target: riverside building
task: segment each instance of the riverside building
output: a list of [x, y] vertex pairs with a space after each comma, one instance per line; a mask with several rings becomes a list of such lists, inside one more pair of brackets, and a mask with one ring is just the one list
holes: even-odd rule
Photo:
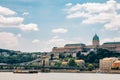
[[100, 59], [99, 66], [100, 70], [111, 70], [112, 68], [112, 64], [118, 59], [116, 58], [103, 58], [105, 59]]
[[80, 51], [82, 55], [83, 54], [86, 55], [90, 52], [88, 51], [95, 50], [97, 48], [101, 48], [111, 50], [109, 51], [113, 51], [120, 52], [120, 42], [106, 42], [101, 45], [100, 44], [99, 36], [96, 34], [93, 36], [92, 43], [92, 45], [87, 45], [82, 43], [76, 44], [67, 44], [63, 47], [53, 47], [52, 52], [53, 53], [54, 53], [55, 58], [59, 58], [60, 53], [61, 54], [68, 55], [73, 55], [71, 56], [75, 57], [75, 54]]
[[113, 57], [109, 58], [106, 58], [100, 59], [99, 66], [100, 70], [111, 70], [112, 68], [116, 68], [120, 69], [120, 62], [119, 58]]

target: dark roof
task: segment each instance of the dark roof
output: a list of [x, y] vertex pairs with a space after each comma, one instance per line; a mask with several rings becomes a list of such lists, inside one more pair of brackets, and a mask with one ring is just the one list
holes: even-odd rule
[[77, 44], [67, 44], [64, 46], [85, 46], [85, 44], [81, 43]]
[[120, 44], [120, 42], [105, 42], [107, 43], [102, 43], [105, 44]]
[[95, 34], [93, 38], [93, 40], [95, 40], [99, 41], [99, 38], [97, 34]]

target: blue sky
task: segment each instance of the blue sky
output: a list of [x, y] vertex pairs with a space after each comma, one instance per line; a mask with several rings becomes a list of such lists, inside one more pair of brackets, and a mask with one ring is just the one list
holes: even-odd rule
[[120, 14], [120, 1], [118, 0], [0, 0], [0, 48], [12, 49], [14, 50], [29, 51], [51, 51], [54, 46], [60, 47], [63, 46], [68, 43], [83, 43], [87, 45], [91, 45], [92, 38], [96, 32], [100, 38], [101, 44], [104, 42], [113, 41], [120, 41], [120, 26], [119, 22]]

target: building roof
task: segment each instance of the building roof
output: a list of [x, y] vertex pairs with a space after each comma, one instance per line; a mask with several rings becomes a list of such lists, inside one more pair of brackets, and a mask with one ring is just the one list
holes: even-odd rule
[[99, 38], [97, 34], [95, 34], [93, 38], [93, 40], [95, 40], [99, 41]]
[[85, 46], [85, 44], [81, 43], [77, 44], [67, 44], [64, 46]]
[[112, 67], [119, 67], [120, 69], [120, 60], [116, 60], [112, 65]]
[[84, 60], [80, 59], [82, 60], [76, 60], [74, 61], [79, 63], [80, 62], [84, 62]]
[[62, 62], [63, 65], [67, 65], [68, 62]]
[[119, 58], [111, 57], [109, 58], [103, 58], [103, 60], [110, 61], [114, 61], [118, 59]]
[[105, 44], [120, 44], [120, 42], [105, 42], [107, 43], [102, 43]]
[[110, 58], [105, 58], [102, 60], [113, 60]]
[[120, 60], [117, 60], [113, 63], [120, 63]]

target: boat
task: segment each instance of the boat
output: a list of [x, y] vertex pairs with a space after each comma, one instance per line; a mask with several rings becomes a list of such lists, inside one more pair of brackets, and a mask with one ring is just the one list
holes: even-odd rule
[[30, 70], [29, 73], [38, 73], [38, 71], [34, 70]]
[[38, 73], [38, 71], [34, 70], [14, 70], [13, 73]]

